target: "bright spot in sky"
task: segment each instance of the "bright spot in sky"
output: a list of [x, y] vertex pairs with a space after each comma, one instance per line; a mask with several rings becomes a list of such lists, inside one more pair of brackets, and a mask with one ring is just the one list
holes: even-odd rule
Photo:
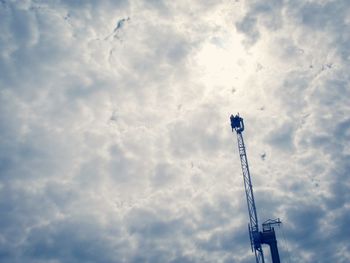
[[249, 72], [248, 66], [251, 62], [251, 58], [248, 56], [246, 51], [240, 41], [238, 37], [227, 33], [221, 38], [213, 38], [206, 42], [198, 52], [196, 59], [198, 66], [201, 71], [200, 80], [208, 87], [226, 86], [229, 84], [233, 84], [236, 86], [242, 86], [243, 83]]

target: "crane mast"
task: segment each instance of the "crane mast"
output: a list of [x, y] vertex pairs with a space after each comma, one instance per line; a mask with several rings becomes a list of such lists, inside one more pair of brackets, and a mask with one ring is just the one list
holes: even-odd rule
[[262, 244], [269, 244], [271, 253], [273, 263], [280, 263], [275, 232], [273, 226], [281, 224], [280, 219], [268, 220], [263, 223], [263, 232], [259, 231], [259, 227], [257, 214], [253, 190], [246, 151], [245, 147], [242, 133], [244, 130], [244, 126], [243, 119], [238, 114], [235, 116], [231, 115], [230, 119], [231, 123], [232, 133], [235, 129], [237, 136], [238, 147], [240, 158], [242, 171], [249, 216], [249, 221], [248, 228], [252, 250], [255, 254], [256, 259], [256, 263], [263, 263], [265, 262], [262, 248]]

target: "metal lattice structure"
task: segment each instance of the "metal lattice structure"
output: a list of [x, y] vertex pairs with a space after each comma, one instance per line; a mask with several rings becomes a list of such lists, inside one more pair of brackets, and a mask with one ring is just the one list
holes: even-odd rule
[[240, 158], [242, 171], [249, 216], [249, 221], [248, 228], [252, 250], [255, 254], [256, 260], [257, 263], [263, 263], [265, 262], [262, 248], [262, 244], [268, 244], [270, 247], [273, 263], [280, 263], [279, 255], [278, 253], [277, 242], [274, 229], [271, 225], [278, 225], [282, 222], [278, 219], [272, 220], [268, 220], [263, 223], [263, 231], [261, 232], [259, 231], [259, 227], [257, 214], [253, 191], [247, 156], [244, 142], [242, 133], [244, 130], [244, 126], [243, 119], [238, 114], [235, 116], [231, 115], [230, 120], [231, 121], [232, 133], [235, 129], [237, 136], [238, 147]]

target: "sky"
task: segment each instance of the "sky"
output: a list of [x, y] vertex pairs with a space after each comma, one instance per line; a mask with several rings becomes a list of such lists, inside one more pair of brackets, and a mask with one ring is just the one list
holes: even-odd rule
[[[239, 112], [245, 123], [244, 135], [260, 224], [268, 219], [280, 218], [283, 224], [275, 229], [282, 262], [350, 262], [350, 102], [350, 2], [346, 0], [209, 0], [177, 1], [135, 0], [130, 1], [84, 0], [0, 0], [0, 261], [8, 263], [143, 262], [158, 263], [255, 262], [247, 230], [248, 217], [236, 136], [231, 130], [229, 116]], [[271, 262], [268, 247], [264, 247], [266, 262]]]

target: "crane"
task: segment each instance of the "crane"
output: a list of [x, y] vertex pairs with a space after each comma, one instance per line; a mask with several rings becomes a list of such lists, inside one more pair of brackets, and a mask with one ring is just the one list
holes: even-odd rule
[[230, 117], [232, 132], [236, 132], [237, 135], [238, 147], [240, 158], [246, 197], [248, 209], [249, 219], [248, 229], [251, 245], [252, 252], [254, 252], [256, 259], [256, 263], [265, 263], [262, 244], [266, 244], [270, 246], [270, 250], [273, 263], [280, 263], [279, 255], [276, 236], [274, 228], [275, 225], [280, 225], [281, 223], [280, 218], [274, 219], [269, 219], [262, 224], [263, 231], [259, 231], [259, 227], [257, 214], [253, 190], [246, 151], [245, 147], [242, 133], [244, 130], [244, 126], [243, 119], [238, 114], [235, 116], [231, 115]]

